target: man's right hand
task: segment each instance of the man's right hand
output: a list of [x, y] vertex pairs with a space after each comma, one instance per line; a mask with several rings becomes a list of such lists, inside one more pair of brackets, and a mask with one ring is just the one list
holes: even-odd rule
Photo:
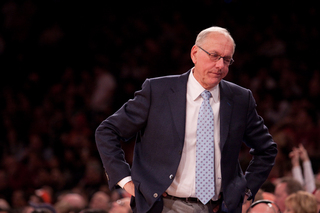
[[135, 189], [133, 181], [130, 181], [124, 185], [123, 189], [126, 189], [124, 190], [130, 194], [130, 195], [135, 196]]

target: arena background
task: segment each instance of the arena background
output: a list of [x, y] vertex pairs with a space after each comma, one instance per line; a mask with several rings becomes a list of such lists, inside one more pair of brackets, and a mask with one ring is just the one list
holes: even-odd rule
[[[320, 159], [319, 115], [320, 95], [319, 48], [319, 8], [315, 2], [302, 1], [205, 0], [191, 1], [97, 1], [27, 0], [6, 0], [0, 2], [0, 93], [1, 122], [0, 127], [0, 197], [6, 199], [15, 209], [22, 206], [13, 198], [19, 191], [23, 196], [22, 203], [27, 201], [36, 190], [44, 187], [51, 188], [52, 204], [61, 192], [76, 189], [89, 197], [95, 192], [107, 184], [102, 166], [94, 143], [94, 131], [101, 121], [116, 110], [140, 88], [145, 78], [186, 72], [191, 68], [190, 51], [196, 36], [202, 29], [212, 26], [220, 26], [228, 29], [236, 42], [235, 60], [226, 79], [251, 89], [257, 102], [257, 109], [279, 146], [279, 155], [268, 180], [290, 175], [291, 163], [288, 155], [292, 147], [302, 143], [308, 151], [315, 174], [319, 173]], [[240, 156], [241, 165], [245, 168], [250, 158], [247, 147], [243, 147], [243, 151]], [[127, 152], [128, 163], [132, 158], [131, 153], [134, 141], [122, 145]]]

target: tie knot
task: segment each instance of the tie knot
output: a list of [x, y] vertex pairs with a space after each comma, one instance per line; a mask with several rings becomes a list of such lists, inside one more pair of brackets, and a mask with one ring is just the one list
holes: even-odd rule
[[201, 95], [203, 98], [203, 99], [208, 100], [211, 96], [211, 95], [210, 91], [206, 90], [202, 92]]

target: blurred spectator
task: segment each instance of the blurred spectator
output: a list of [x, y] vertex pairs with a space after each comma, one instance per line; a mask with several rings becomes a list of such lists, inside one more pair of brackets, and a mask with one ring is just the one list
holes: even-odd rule
[[125, 198], [123, 198], [113, 202], [112, 205], [111, 209], [110, 209], [109, 213], [132, 213], [131, 207], [130, 206], [130, 202], [131, 198], [127, 197]]
[[29, 200], [27, 193], [21, 189], [17, 190], [14, 190], [12, 194], [11, 201], [11, 205], [13, 209], [20, 209], [20, 210], [24, 208], [24, 207], [28, 205], [28, 198]]
[[312, 78], [311, 76], [310, 81], [308, 85], [308, 92], [309, 96], [308, 98], [315, 107], [315, 108], [319, 109], [320, 105], [320, 99], [319, 101], [320, 91], [320, 72], [319, 70], [315, 70], [313, 73]]
[[88, 193], [91, 195], [99, 190], [101, 183], [105, 180], [104, 177], [104, 172], [102, 169], [102, 167], [99, 161], [95, 159], [83, 159], [87, 161], [85, 165], [85, 168], [83, 178], [79, 181], [78, 185]]
[[10, 208], [11, 208], [8, 202], [4, 199], [0, 198], [0, 213], [6, 213], [10, 212]]
[[32, 194], [29, 198], [29, 203], [32, 202], [34, 204], [38, 204], [43, 203], [52, 204], [52, 194], [53, 190], [49, 187], [47, 186], [43, 186], [42, 188], [35, 190], [34, 194]]
[[258, 49], [258, 53], [265, 56], [270, 57], [275, 57], [280, 56], [285, 54], [286, 50], [286, 43], [280, 39], [276, 34], [275, 36], [275, 31], [270, 27], [265, 30], [266, 31], [265, 33], [267, 37], [265, 40]]
[[118, 188], [114, 190], [111, 193], [111, 201], [116, 201], [123, 198], [130, 197], [132, 196], [128, 193], [128, 192], [121, 188]]
[[85, 198], [81, 195], [77, 193], [65, 193], [67, 194], [60, 195], [57, 201], [54, 205], [55, 210], [56, 208], [57, 213], [78, 213], [82, 210], [86, 208], [87, 204], [87, 202]]
[[292, 194], [287, 197], [285, 201], [285, 207], [286, 207], [284, 212], [301, 213], [317, 213], [317, 205], [316, 198], [311, 193], [304, 191], [299, 191], [297, 192]]
[[314, 194], [317, 202], [317, 211], [320, 213], [320, 188], [318, 188], [315, 192]]
[[284, 177], [283, 179], [282, 177], [276, 185], [275, 192], [275, 199], [274, 201], [276, 205], [280, 208], [281, 212], [284, 212], [285, 210], [285, 199], [290, 195], [298, 191], [303, 190], [301, 183], [291, 177]]
[[269, 200], [258, 200], [251, 204], [251, 205], [246, 212], [247, 213], [281, 213], [281, 212], [278, 206], [273, 202]]
[[82, 213], [109, 213], [104, 210], [94, 209], [92, 209], [88, 208], [90, 209], [85, 209], [79, 212]]
[[56, 212], [55, 208], [51, 205], [46, 203], [34, 203], [30, 202], [30, 207], [33, 207], [27, 211], [30, 211], [31, 209], [31, 213], [56, 213]]
[[261, 191], [262, 189], [264, 193], [269, 193], [274, 194], [275, 186], [275, 184], [271, 181], [273, 180], [269, 180], [265, 181], [261, 187]]
[[247, 212], [248, 208], [249, 209], [252, 202], [253, 201], [244, 200], [244, 201], [242, 205], [242, 212]]
[[273, 193], [263, 191], [262, 189], [259, 189], [258, 193], [258, 197], [256, 194], [255, 199], [255, 201], [262, 200], [268, 200], [273, 202], [275, 199], [275, 197]]
[[315, 177], [317, 188], [320, 188], [320, 171], [319, 169], [318, 173], [315, 174]]
[[100, 191], [96, 191], [98, 192], [94, 193], [92, 197], [89, 202], [89, 207], [90, 209], [99, 210], [103, 210], [107, 212], [110, 210], [111, 204], [111, 199], [109, 195], [104, 192]]
[[91, 102], [91, 109], [97, 112], [111, 113], [112, 110], [113, 98], [114, 91], [116, 87], [116, 82], [113, 75], [111, 74], [105, 69], [101, 67], [96, 66], [94, 69], [95, 79], [95, 87], [93, 91]]
[[[319, 154], [319, 146], [317, 142], [319, 141], [319, 137], [317, 123], [317, 115], [314, 110], [314, 109], [307, 106], [303, 106], [296, 110], [295, 123], [295, 144], [297, 145], [300, 143], [302, 143], [307, 152], [310, 157], [317, 157]], [[308, 103], [305, 104], [309, 104], [309, 101]]]
[[[313, 193], [316, 188], [313, 170], [312, 171], [312, 166], [307, 152], [305, 148], [304, 148], [302, 144], [300, 144], [298, 148], [294, 147], [292, 151], [289, 155], [291, 159], [292, 165], [292, 170], [293, 178], [294, 178], [299, 181], [307, 192], [312, 193]], [[302, 162], [304, 177], [302, 174], [302, 170], [300, 166], [300, 160], [301, 158]]]
[[315, 110], [309, 106], [310, 102], [306, 100], [297, 100], [292, 102], [290, 109], [287, 116], [273, 126], [270, 131], [278, 145], [279, 149], [279, 153], [276, 160], [276, 169], [278, 166], [279, 172], [279, 176], [288, 176], [291, 172], [291, 165], [289, 155], [293, 148], [299, 146], [299, 144], [302, 144], [306, 150], [313, 167], [318, 168], [319, 166], [319, 138], [317, 120], [317, 116]]
[[10, 189], [11, 189], [8, 183], [8, 179], [7, 175], [6, 170], [2, 169], [0, 171], [0, 192], [1, 198], [5, 198], [7, 200], [9, 199], [11, 192], [10, 194]]
[[[276, 204], [273, 203], [275, 198], [274, 194], [269, 192], [265, 192], [261, 189], [259, 189], [254, 199], [255, 199], [255, 202], [253, 203], [249, 201], [244, 201], [242, 208], [242, 212], [247, 212], [247, 211], [251, 212], [260, 212], [268, 211], [272, 210], [272, 206], [269, 205], [269, 203], [275, 206]], [[268, 207], [256, 207], [255, 206], [254, 211], [253, 210], [253, 206], [259, 202], [264, 203], [269, 206], [270, 210], [268, 210]], [[250, 207], [252, 209], [249, 211]], [[261, 208], [261, 211], [259, 209]]]

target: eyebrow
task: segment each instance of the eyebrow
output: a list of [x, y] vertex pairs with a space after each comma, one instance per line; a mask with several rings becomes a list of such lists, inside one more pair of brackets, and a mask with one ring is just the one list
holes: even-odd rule
[[[220, 56], [222, 56], [222, 54], [218, 53], [218, 52], [214, 50], [212, 51], [207, 51], [212, 54], [216, 54]], [[223, 56], [223, 58], [227, 58], [230, 59], [233, 57], [231, 56], [225, 55], [227, 56]]]

